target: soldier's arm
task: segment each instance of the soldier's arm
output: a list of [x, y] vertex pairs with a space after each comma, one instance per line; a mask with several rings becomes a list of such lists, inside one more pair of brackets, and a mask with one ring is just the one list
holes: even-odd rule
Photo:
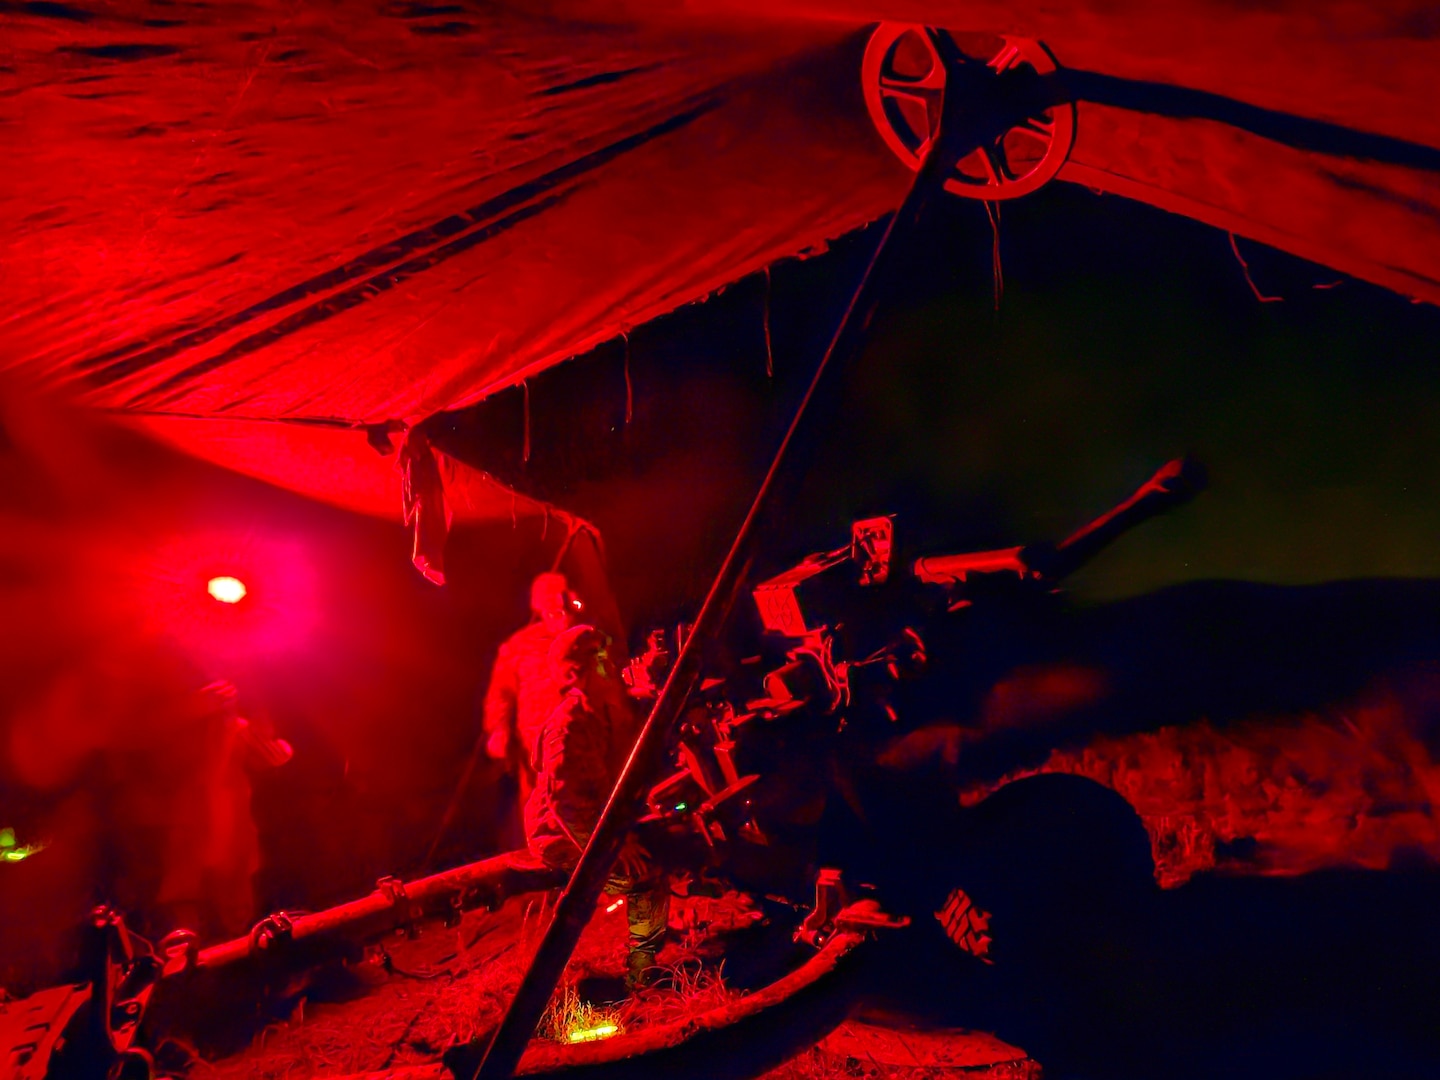
[[513, 745], [516, 737], [516, 719], [519, 689], [515, 654], [508, 642], [501, 646], [494, 664], [483, 707], [483, 729], [485, 734], [487, 755], [498, 760], [506, 760], [516, 754], [518, 748]]

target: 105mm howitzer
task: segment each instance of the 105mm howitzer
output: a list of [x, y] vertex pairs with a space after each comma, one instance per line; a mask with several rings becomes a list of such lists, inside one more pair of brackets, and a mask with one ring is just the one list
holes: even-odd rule
[[[871, 765], [883, 741], [925, 719], [903, 715], [893, 701], [898, 685], [921, 678], [933, 664], [920, 628], [923, 600], [940, 598], [940, 618], [978, 604], [1049, 591], [1128, 528], [1191, 497], [1203, 484], [1203, 472], [1191, 462], [1171, 461], [1126, 501], [1060, 543], [947, 556], [925, 556], [899, 568], [891, 518], [856, 522], [849, 546], [815, 555], [752, 589], [766, 639], [763, 655], [695, 688], [669, 741], [671, 772], [650, 788], [637, 830], [644, 842], [697, 889], [723, 881], [803, 913], [796, 936], [819, 947], [841, 932], [852, 937], [936, 913], [952, 942], [984, 958], [976, 927], [985, 917], [977, 906], [955, 914], [956, 899], [884, 875], [856, 893], [861, 867], [847, 863], [847, 851], [859, 850], [847, 831], [871, 812], [858, 773]], [[150, 1052], [185, 1006], [193, 1015], [197, 1002], [234, 1000], [236, 987], [257, 989], [305, 969], [359, 956], [366, 946], [398, 931], [416, 932], [426, 920], [456, 921], [467, 909], [497, 907], [505, 897], [564, 885], [562, 876], [520, 851], [407, 882], [384, 878], [370, 895], [317, 913], [269, 915], [244, 937], [201, 948], [194, 935], [180, 930], [153, 946], [127, 931], [118, 914], [98, 908], [89, 927], [84, 980], [0, 1006], [0, 1051], [8, 1080], [107, 1076], [115, 1080], [145, 1080], [154, 1074]], [[652, 633], [647, 651], [625, 672], [632, 693], [643, 700], [663, 675], [673, 640]]]
[[[896, 700], [899, 687], [933, 667], [964, 663], [964, 657], [933, 657], [923, 624], [978, 605], [1012, 606], [1049, 593], [1128, 529], [1193, 497], [1205, 485], [1204, 469], [1195, 462], [1181, 458], [1167, 463], [1127, 499], [1060, 542], [952, 555], [923, 556], [897, 567], [893, 521], [882, 517], [854, 523], [850, 546], [816, 554], [753, 588], [769, 656], [752, 657], [725, 679], [709, 679], [693, 694], [672, 739], [673, 772], [652, 789], [638, 827], [649, 844], [733, 877], [750, 888], [805, 898], [814, 879], [819, 852], [846, 847], [844, 839], [820, 837], [827, 797], [857, 798], [847, 772], [872, 765], [884, 742], [935, 717], [906, 715]], [[633, 691], [644, 695], [660, 681], [670, 649], [664, 634], [651, 634], [648, 650], [625, 673]]]

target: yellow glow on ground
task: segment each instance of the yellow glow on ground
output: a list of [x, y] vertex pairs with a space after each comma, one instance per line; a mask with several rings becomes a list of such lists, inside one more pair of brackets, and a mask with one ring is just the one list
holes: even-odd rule
[[567, 1041], [573, 1043], [592, 1041], [608, 1038], [618, 1033], [618, 1026], [613, 1023], [606, 1023], [591, 1028], [572, 1030], [567, 1033]]

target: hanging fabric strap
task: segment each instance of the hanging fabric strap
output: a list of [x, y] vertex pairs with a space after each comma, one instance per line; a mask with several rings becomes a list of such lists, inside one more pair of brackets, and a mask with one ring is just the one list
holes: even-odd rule
[[627, 426], [631, 423], [633, 416], [633, 390], [630, 367], [631, 353], [629, 331], [622, 332], [624, 377], [626, 398], [625, 399], [625, 412], [624, 421]]
[[402, 507], [405, 524], [413, 529], [412, 561], [418, 571], [428, 580], [437, 585], [445, 585], [443, 557], [452, 516], [445, 497], [444, 486], [435, 452], [422, 428], [411, 427], [397, 455], [397, 467], [402, 473]]
[[1000, 204], [987, 201], [984, 204], [992, 229], [992, 273], [995, 311], [999, 311], [1004, 290], [1004, 284], [1000, 245]]
[[531, 424], [530, 391], [527, 379], [522, 382], [523, 400], [523, 440], [522, 459], [524, 463], [528, 463], [531, 455]]
[[766, 373], [768, 378], [774, 378], [774, 366], [771, 330], [771, 303], [772, 285], [770, 268], [768, 264], [764, 269], [764, 293], [762, 318], [766, 355]]

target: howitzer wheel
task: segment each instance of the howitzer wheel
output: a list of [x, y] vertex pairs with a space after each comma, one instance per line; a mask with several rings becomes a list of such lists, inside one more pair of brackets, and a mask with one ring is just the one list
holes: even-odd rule
[[[928, 29], [917, 24], [881, 23], [871, 36], [862, 64], [862, 87], [871, 119], [886, 144], [907, 167], [918, 171], [925, 147], [937, 129], [946, 81], [945, 67]], [[990, 201], [1015, 198], [1036, 191], [1056, 176], [1070, 153], [1075, 138], [1076, 110], [1072, 102], [1040, 110], [1002, 131], [956, 164], [953, 176], [945, 182], [945, 190], [961, 197]], [[983, 60], [998, 74], [1026, 66], [1041, 76], [1056, 72], [1057, 64], [1044, 45], [1036, 41], [1007, 35], [953, 35], [963, 54]]]

